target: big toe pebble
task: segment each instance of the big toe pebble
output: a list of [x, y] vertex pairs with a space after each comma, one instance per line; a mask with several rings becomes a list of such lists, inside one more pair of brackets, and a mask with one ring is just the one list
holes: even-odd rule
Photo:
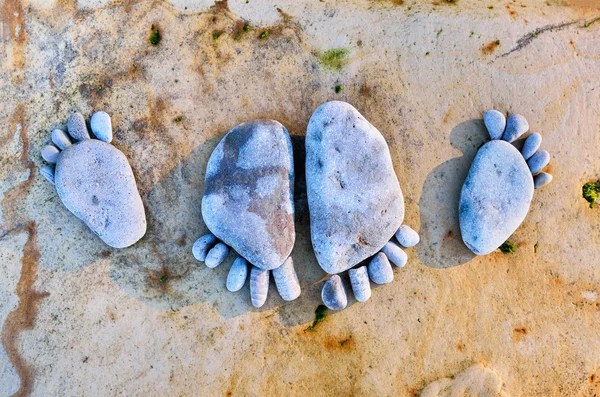
[[512, 114], [508, 119], [506, 124], [506, 128], [504, 133], [502, 139], [508, 142], [512, 142], [517, 139], [523, 134], [528, 131], [529, 125], [527, 121], [524, 116], [516, 114]]
[[93, 115], [90, 121], [90, 126], [94, 134], [98, 139], [108, 143], [112, 142], [112, 137], [113, 137], [111, 120], [109, 116], [106, 112], [101, 111], [93, 114]]
[[402, 225], [395, 234], [396, 238], [401, 245], [407, 248], [415, 246], [420, 240], [419, 234], [407, 225]]
[[500, 112], [496, 110], [489, 110], [484, 113], [484, 123], [492, 140], [497, 140], [501, 139], [506, 127], [506, 119], [504, 115]]
[[325, 284], [322, 291], [322, 298], [323, 302], [329, 309], [334, 310], [339, 310], [344, 309], [347, 305], [347, 297], [344, 286], [341, 279], [338, 275], [334, 275], [328, 279]]
[[84, 117], [81, 113], [73, 113], [69, 118], [67, 122], [67, 128], [70, 135], [76, 140], [81, 141], [87, 139], [91, 139], [87, 129]]

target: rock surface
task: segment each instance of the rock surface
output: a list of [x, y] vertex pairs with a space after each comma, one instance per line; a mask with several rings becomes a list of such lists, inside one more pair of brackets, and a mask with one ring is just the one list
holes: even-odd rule
[[212, 153], [207, 166], [204, 193], [202, 200], [202, 216], [209, 230], [252, 264], [260, 269], [269, 270], [281, 266], [290, 254], [295, 241], [294, 210], [293, 195], [294, 181], [293, 155], [290, 137], [284, 126], [274, 120], [256, 120], [239, 125], [231, 130], [219, 143]]
[[476, 254], [485, 255], [495, 250], [510, 237], [523, 221], [527, 215], [534, 191], [533, 178], [525, 161], [520, 152], [510, 144], [504, 141], [491, 141], [486, 144], [478, 151], [462, 188], [459, 205], [459, 215], [460, 227], [464, 243]]
[[394, 170], [388, 146], [381, 133], [352, 106], [344, 102], [335, 101], [323, 104], [312, 115], [307, 129], [306, 144], [306, 176], [312, 244], [319, 263], [326, 272], [335, 274], [346, 270], [378, 252], [397, 231], [404, 217], [404, 204], [402, 192]]
[[484, 123], [492, 140], [497, 140], [501, 139], [504, 133], [506, 125], [506, 119], [503, 113], [496, 110], [489, 110], [484, 113]]
[[116, 248], [128, 247], [138, 241], [146, 233], [146, 221], [144, 208], [131, 167], [125, 155], [113, 146], [97, 140], [86, 140], [68, 147], [60, 154], [55, 170], [55, 184], [58, 195], [65, 206], [82, 221], [109, 246]]

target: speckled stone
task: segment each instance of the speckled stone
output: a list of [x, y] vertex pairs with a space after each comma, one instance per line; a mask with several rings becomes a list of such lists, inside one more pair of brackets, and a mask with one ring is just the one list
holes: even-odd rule
[[208, 251], [205, 261], [205, 265], [210, 268], [214, 268], [221, 264], [227, 257], [229, 253], [229, 248], [224, 243], [220, 242], [213, 247]]
[[538, 189], [550, 183], [553, 179], [552, 175], [544, 172], [542, 172], [537, 175], [534, 176], [534, 185], [535, 189]]
[[420, 239], [418, 233], [407, 225], [402, 225], [395, 234], [395, 236], [398, 241], [402, 246], [407, 248], [412, 247], [419, 243]]
[[337, 275], [333, 275], [326, 281], [321, 293], [323, 302], [329, 309], [334, 310], [340, 310], [344, 309], [347, 305], [347, 297], [345, 289], [340, 277]]
[[526, 138], [523, 147], [521, 151], [524, 158], [527, 160], [538, 150], [542, 142], [542, 138], [541, 134], [537, 133], [533, 133]]
[[503, 141], [512, 142], [528, 131], [529, 125], [527, 121], [523, 115], [513, 114], [508, 118], [505, 131], [502, 137]]
[[503, 113], [496, 110], [489, 110], [484, 113], [484, 123], [492, 140], [497, 140], [501, 139], [506, 127], [506, 119]]
[[358, 302], [364, 302], [368, 300], [371, 296], [371, 290], [367, 267], [366, 266], [362, 266], [355, 269], [349, 269], [348, 272], [351, 283], [352, 289], [355, 297]]
[[200, 261], [205, 261], [209, 250], [217, 242], [217, 238], [213, 234], [209, 233], [197, 239], [193, 245], [192, 249], [192, 253], [195, 258]]
[[248, 264], [246, 260], [242, 257], [238, 257], [233, 263], [231, 267], [227, 277], [226, 286], [229, 291], [234, 292], [240, 290], [244, 285], [248, 275]]
[[390, 283], [394, 279], [393, 270], [389, 261], [386, 255], [379, 251], [373, 258], [370, 262], [367, 267], [369, 276], [372, 281], [377, 284], [383, 284]]
[[273, 276], [278, 292], [284, 301], [293, 301], [300, 296], [301, 290], [298, 278], [294, 268], [292, 257], [290, 256], [281, 266], [272, 270]]
[[132, 245], [144, 235], [146, 230], [146, 219], [143, 205], [132, 170], [127, 159], [123, 153], [111, 145], [97, 140], [86, 140], [68, 147], [59, 156], [55, 171], [55, 181], [57, 192], [65, 207], [80, 219], [109, 246], [120, 248]]
[[98, 139], [103, 141], [109, 143], [111, 142], [113, 137], [112, 126], [110, 116], [105, 112], [101, 111], [93, 114], [93, 115], [90, 121], [90, 126], [94, 134]]
[[218, 238], [230, 246], [239, 254], [255, 266], [268, 270], [276, 268], [283, 264], [290, 254], [294, 244], [295, 238], [293, 196], [294, 180], [293, 157], [291, 142], [288, 132], [280, 123], [272, 120], [256, 120], [239, 125], [231, 130], [219, 143], [211, 155], [206, 170], [205, 188], [202, 200], [202, 216], [209, 230]]
[[67, 129], [71, 137], [78, 141], [89, 140], [90, 138], [89, 132], [88, 132], [84, 117], [79, 113], [73, 113], [69, 118], [67, 122]]
[[309, 207], [312, 244], [319, 263], [326, 272], [333, 274], [346, 270], [378, 252], [391, 238], [402, 223], [404, 216], [404, 203], [402, 193], [393, 166], [388, 146], [380, 132], [372, 125], [353, 107], [346, 102], [332, 101], [322, 105], [313, 113], [308, 126], [306, 140], [306, 178]]
[[548, 165], [550, 161], [550, 156], [549, 152], [545, 151], [537, 151], [527, 162], [527, 163], [532, 174], [534, 175], [538, 173]]
[[54, 164], [57, 162], [60, 152], [55, 146], [51, 145], [47, 145], [42, 149], [41, 154], [42, 158], [48, 162], [52, 164]]
[[487, 142], [477, 153], [461, 191], [459, 206], [459, 220], [463, 241], [475, 254], [482, 255], [488, 254], [496, 249], [512, 235], [526, 217], [534, 191], [533, 179], [528, 167], [521, 153], [512, 145], [502, 140]]
[[70, 139], [67, 134], [63, 131], [59, 129], [54, 129], [51, 134], [51, 137], [52, 141], [59, 149], [63, 150], [65, 149], [72, 144]]

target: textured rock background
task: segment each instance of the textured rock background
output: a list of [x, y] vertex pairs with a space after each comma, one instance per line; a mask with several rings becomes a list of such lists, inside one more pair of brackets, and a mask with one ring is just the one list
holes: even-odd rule
[[[599, 214], [580, 197], [581, 184], [600, 177], [600, 10], [595, 0], [453, 1], [296, 1], [230, 0], [230, 4], [181, 0], [170, 2], [2, 0], [0, 34], [0, 158], [0, 394], [69, 395], [195, 395], [201, 389], [205, 395], [340, 394], [415, 395], [432, 382], [447, 379], [478, 363], [489, 369], [469, 370], [467, 378], [498, 376], [502, 392], [515, 396], [590, 396], [600, 392]], [[421, 231], [422, 244], [408, 251], [410, 259], [391, 284], [374, 289], [372, 300], [329, 316], [312, 331], [305, 331], [320, 300], [323, 273], [311, 252], [305, 197], [297, 193], [297, 238], [293, 256], [304, 293], [298, 300], [284, 304], [271, 285], [270, 298], [261, 310], [251, 308], [247, 289], [235, 295], [224, 289], [228, 265], [212, 270], [192, 261], [191, 243], [207, 231], [201, 221], [200, 204], [206, 161], [219, 140], [230, 128], [248, 119], [269, 118], [280, 120], [293, 135], [302, 135], [314, 108], [331, 98], [351, 102], [387, 139], [406, 201], [406, 223]], [[56, 193], [37, 171], [50, 132], [76, 110], [89, 117], [94, 110], [105, 110], [113, 117], [114, 144], [130, 158], [147, 211], [149, 232], [135, 247], [120, 251], [109, 249], [61, 205]], [[544, 138], [544, 148], [552, 154], [553, 183], [535, 194], [528, 217], [512, 238], [519, 251], [476, 258], [461, 244], [456, 214], [460, 188], [477, 148], [487, 136], [480, 116], [489, 108], [522, 113]], [[347, 59], [335, 63], [323, 53], [332, 48], [347, 48]], [[154, 48], [147, 43], [152, 23], [159, 27], [163, 40]], [[244, 20], [253, 28], [244, 32]]]

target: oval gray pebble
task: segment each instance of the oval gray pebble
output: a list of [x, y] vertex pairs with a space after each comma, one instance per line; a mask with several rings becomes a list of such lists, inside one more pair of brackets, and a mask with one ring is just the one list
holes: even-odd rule
[[535, 176], [534, 177], [534, 185], [535, 189], [538, 189], [550, 183], [553, 179], [552, 175], [544, 172], [542, 172]]
[[356, 299], [360, 302], [364, 302], [368, 300], [371, 296], [371, 289], [368, 275], [368, 271], [366, 266], [362, 266], [356, 269], [352, 269], [348, 270], [350, 279], [353, 292]]
[[81, 141], [87, 139], [91, 139], [87, 129], [85, 121], [81, 113], [73, 113], [69, 118], [67, 122], [67, 129], [72, 138], [77, 139], [75, 140]]
[[229, 249], [224, 243], [220, 242], [213, 247], [208, 253], [206, 257], [205, 262], [206, 266], [210, 268], [214, 268], [222, 263], [229, 254]]
[[402, 225], [395, 234], [397, 240], [402, 246], [407, 248], [415, 246], [420, 240], [419, 234], [407, 225]]
[[528, 131], [529, 125], [527, 121], [524, 116], [516, 114], [512, 114], [508, 119], [506, 124], [506, 128], [504, 133], [502, 139], [508, 142], [512, 142]]
[[229, 291], [234, 292], [240, 290], [243, 286], [247, 278], [248, 272], [248, 264], [246, 260], [242, 257], [238, 257], [233, 263], [231, 267], [227, 277], [226, 286]]
[[378, 252], [373, 258], [368, 265], [368, 273], [370, 278], [374, 283], [379, 284], [383, 284], [390, 283], [393, 279], [393, 271], [391, 265], [388, 260], [386, 256], [382, 252]]
[[55, 182], [54, 177], [54, 168], [50, 166], [46, 165], [43, 165], [40, 169], [40, 174], [43, 176], [50, 182], [54, 185]]
[[113, 134], [112, 131], [112, 126], [110, 116], [105, 112], [101, 111], [93, 114], [93, 115], [90, 121], [90, 126], [94, 134], [98, 139], [108, 143], [112, 141]]
[[538, 133], [533, 133], [527, 137], [525, 141], [521, 152], [526, 161], [538, 150], [542, 142], [542, 136]]
[[51, 145], [47, 145], [42, 149], [41, 154], [42, 158], [48, 162], [52, 164], [54, 164], [57, 162], [60, 152], [55, 146]]
[[51, 134], [51, 137], [52, 141], [59, 149], [63, 150], [67, 148], [67, 147], [71, 145], [71, 142], [67, 134], [63, 131], [59, 129], [54, 129]]
[[543, 168], [547, 166], [550, 160], [550, 154], [546, 151], [537, 151], [527, 162], [527, 163], [532, 174], [534, 175], [540, 172]]
[[496, 110], [489, 110], [485, 112], [483, 117], [485, 125], [492, 140], [497, 140], [501, 139], [506, 127], [506, 119], [503, 113]]
[[288, 301], [295, 300], [301, 294], [301, 290], [298, 278], [293, 265], [292, 257], [288, 257], [288, 259], [279, 267], [272, 270], [274, 280], [278, 291], [283, 300]]
[[398, 267], [402, 267], [406, 265], [408, 257], [405, 251], [396, 244], [392, 242], [388, 242], [381, 250], [387, 257], [389, 261]]
[[269, 270], [263, 270], [253, 266], [251, 270], [250, 281], [250, 292], [252, 305], [259, 308], [266, 302], [268, 292], [269, 276]]
[[338, 275], [333, 275], [326, 281], [322, 290], [322, 298], [323, 302], [329, 309], [334, 310], [339, 310], [344, 309], [347, 305], [347, 297], [344, 286], [341, 279]]
[[213, 234], [209, 233], [197, 239], [192, 248], [192, 253], [195, 258], [199, 261], [205, 261], [208, 252], [211, 247], [217, 242], [217, 238]]

